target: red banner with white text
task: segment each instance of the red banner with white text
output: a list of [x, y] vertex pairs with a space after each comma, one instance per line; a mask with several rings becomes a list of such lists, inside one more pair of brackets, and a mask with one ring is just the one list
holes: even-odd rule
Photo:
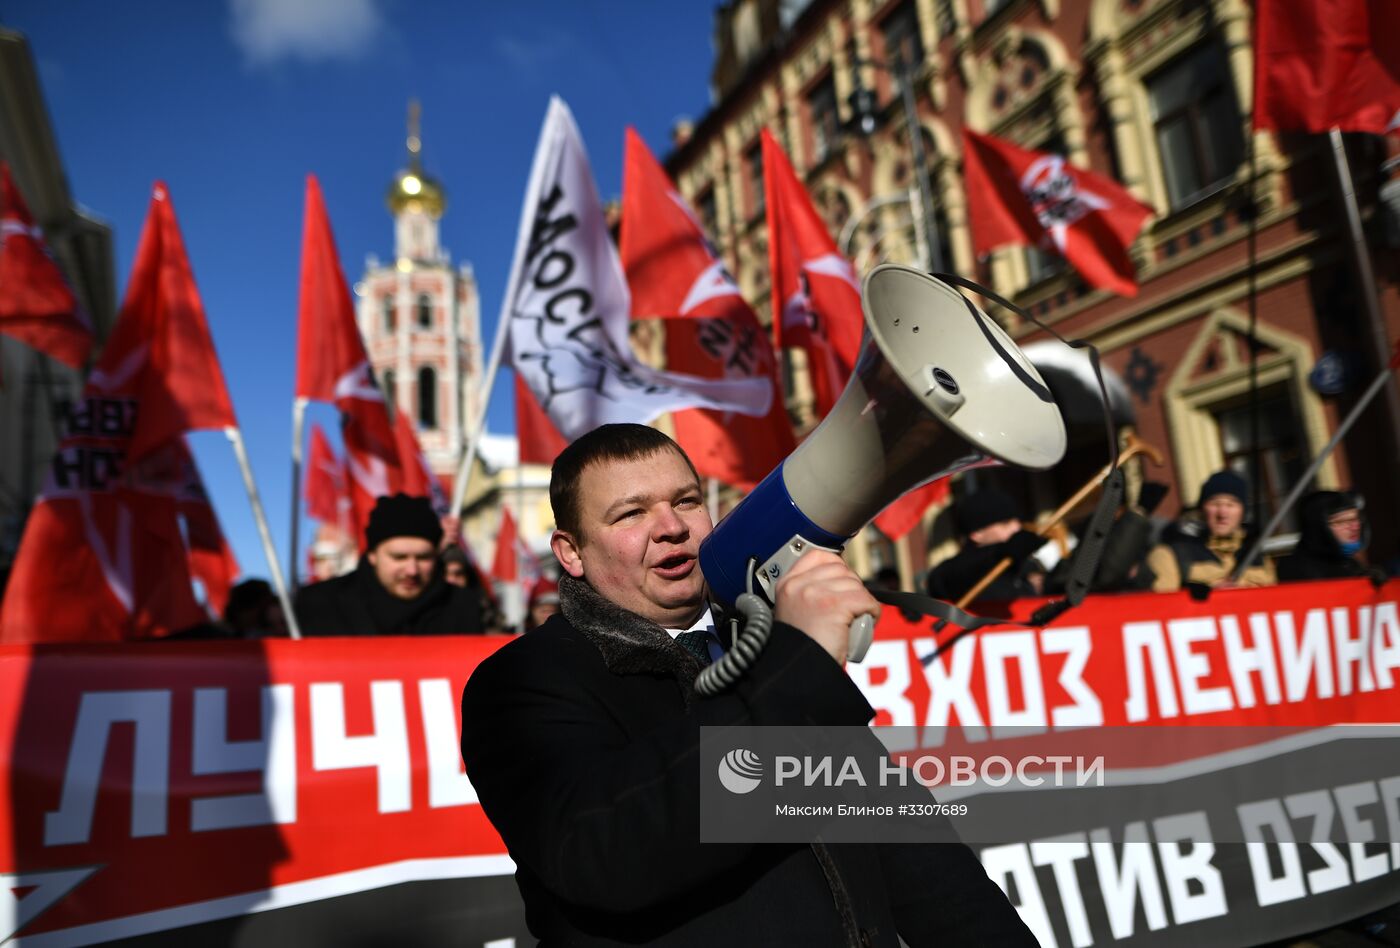
[[[529, 944], [502, 843], [480, 810], [459, 755], [459, 694], [472, 671], [505, 637], [432, 637], [0, 647], [0, 814], [0, 941], [19, 932], [24, 945], [84, 944], [251, 916], [296, 918], [259, 943], [309, 944], [304, 911], [320, 904], [344, 916], [346, 898], [366, 899], [388, 886], [449, 880], [478, 887], [432, 896], [444, 917], [471, 916], [470, 944], [513, 938]], [[885, 724], [968, 727], [1008, 724], [1052, 730], [1119, 725], [1321, 725], [1395, 721], [1400, 710], [1400, 581], [1378, 588], [1359, 580], [1216, 592], [1208, 601], [1154, 594], [1092, 597], [1048, 628], [989, 627], [935, 653], [950, 637], [887, 608], [866, 661], [848, 668]], [[1257, 931], [1305, 932], [1399, 899], [1400, 845], [1338, 858], [1386, 859], [1383, 876], [1304, 894], [1282, 907], [1251, 904], [1249, 887], [1223, 882], [1233, 920], [1258, 917]], [[1110, 925], [1117, 934], [1092, 943], [1177, 944], [1211, 922], [1180, 917], [1170, 897], [1159, 925]], [[1069, 945], [1075, 922], [1043, 877], [1044, 890], [1023, 914], [1033, 910]], [[1087, 915], [1097, 939], [1101, 903]]]

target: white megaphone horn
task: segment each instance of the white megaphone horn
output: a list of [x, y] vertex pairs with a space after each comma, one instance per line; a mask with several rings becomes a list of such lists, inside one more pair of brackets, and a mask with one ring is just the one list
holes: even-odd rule
[[[731, 606], [751, 587], [772, 603], [772, 586], [798, 558], [813, 547], [837, 550], [895, 498], [925, 482], [975, 467], [1002, 464], [1043, 471], [1061, 460], [1066, 448], [1066, 430], [1059, 410], [1041, 375], [999, 325], [953, 287], [921, 271], [900, 265], [881, 265], [864, 277], [862, 297], [866, 334], [854, 373], [833, 410], [796, 450], [720, 522], [700, 547], [700, 563], [714, 597]], [[848, 655], [860, 662], [873, 636], [873, 621], [864, 616], [853, 625]]]

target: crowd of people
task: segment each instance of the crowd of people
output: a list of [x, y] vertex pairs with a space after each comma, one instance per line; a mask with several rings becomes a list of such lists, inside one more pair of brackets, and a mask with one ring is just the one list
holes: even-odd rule
[[[378, 498], [365, 531], [365, 550], [355, 569], [344, 575], [302, 586], [295, 592], [294, 611], [302, 636], [471, 634], [528, 631], [542, 623], [559, 608], [558, 584], [546, 576], [528, 586], [523, 618], [518, 628], [505, 624], [495, 593], [459, 543], [457, 520], [437, 517], [427, 499], [400, 494]], [[264, 579], [247, 579], [232, 588], [221, 621], [187, 630], [176, 637], [185, 639], [282, 637], [289, 635], [289, 623], [273, 587]]]
[[[1185, 589], [1200, 598], [1217, 588], [1251, 588], [1302, 580], [1367, 577], [1380, 582], [1390, 573], [1365, 557], [1370, 538], [1363, 497], [1350, 491], [1318, 490], [1304, 497], [1297, 508], [1298, 542], [1285, 555], [1258, 554], [1241, 570], [1241, 559], [1250, 555], [1258, 539], [1257, 525], [1245, 521], [1251, 500], [1245, 479], [1232, 470], [1213, 473], [1200, 487], [1196, 504], [1173, 521], [1152, 516], [1167, 488], [1147, 481], [1134, 501], [1119, 508], [1090, 583], [1095, 592], [1148, 591], [1173, 592]], [[952, 517], [961, 545], [957, 553], [930, 570], [925, 585], [930, 596], [955, 603], [967, 597], [993, 602], [1060, 593], [1081, 549], [1072, 534], [1054, 544], [1054, 531], [1028, 530], [1013, 497], [993, 486], [970, 493], [952, 506]], [[1010, 565], [983, 587], [982, 580], [1005, 560]]]
[[[802, 558], [776, 586], [772, 638], [754, 663], [725, 693], [702, 698], [692, 687], [698, 673], [733, 645], [725, 612], [709, 602], [697, 552], [712, 527], [695, 470], [676, 443], [645, 425], [607, 425], [575, 441], [552, 466], [550, 498], [557, 524], [550, 540], [561, 578], [535, 582], [518, 630], [502, 629], [489, 585], [456, 539], [457, 523], [440, 520], [425, 498], [380, 497], [366, 527], [365, 552], [355, 571], [299, 589], [294, 608], [303, 635], [423, 635], [512, 630], [526, 633], [492, 654], [472, 673], [463, 696], [462, 755], [485, 810], [513, 857], [532, 932], [548, 940], [709, 945], [748, 930], [780, 939], [799, 930], [805, 943], [948, 943], [1031, 945], [1035, 940], [965, 846], [698, 846], [698, 745], [705, 723], [863, 725], [875, 712], [843, 671], [852, 618], [879, 608], [870, 590], [899, 590], [900, 574], [887, 566], [864, 584], [838, 555], [819, 551]], [[1172, 522], [1154, 516], [1167, 488], [1147, 482], [1117, 512], [1091, 576], [1094, 591], [1193, 591], [1343, 577], [1385, 578], [1365, 557], [1370, 534], [1361, 497], [1346, 491], [1315, 491], [1297, 509], [1298, 541], [1286, 555], [1256, 555], [1247, 482], [1228, 469], [1205, 479], [1194, 505]], [[985, 486], [957, 500], [950, 510], [962, 547], [927, 573], [927, 592], [941, 600], [1003, 600], [1057, 594], [1090, 546], [1066, 531], [1032, 530], [1011, 494]], [[267, 582], [250, 580], [233, 589], [225, 616], [226, 634], [252, 637], [286, 634], [286, 617]]]
[[[1200, 597], [1220, 587], [1257, 587], [1302, 580], [1356, 577], [1384, 578], [1389, 573], [1366, 559], [1370, 536], [1363, 498], [1354, 492], [1323, 490], [1307, 495], [1297, 507], [1298, 540], [1285, 556], [1260, 555], [1242, 572], [1236, 566], [1257, 540], [1256, 526], [1245, 522], [1251, 499], [1244, 477], [1224, 469], [1210, 476], [1201, 486], [1196, 504], [1174, 521], [1153, 516], [1167, 488], [1149, 481], [1118, 512], [1091, 580], [1095, 592], [1187, 590]], [[559, 584], [546, 576], [529, 587], [522, 619], [516, 628], [505, 624], [495, 594], [458, 541], [456, 521], [437, 517], [426, 499], [401, 495], [379, 498], [366, 529], [366, 552], [352, 572], [298, 589], [294, 607], [302, 635], [403, 635], [529, 632], [559, 610]], [[991, 486], [967, 494], [950, 509], [961, 548], [929, 571], [923, 585], [930, 596], [951, 603], [970, 598], [992, 602], [1059, 594], [1080, 552], [1075, 535], [1064, 530], [1030, 530], [1014, 498]], [[187, 632], [187, 638], [262, 638], [288, 635], [288, 623], [277, 595], [265, 579], [248, 579], [233, 588], [221, 622]], [[873, 589], [900, 590], [899, 571], [885, 566], [867, 584]], [[981, 581], [1005, 559], [1010, 565], [983, 586]]]

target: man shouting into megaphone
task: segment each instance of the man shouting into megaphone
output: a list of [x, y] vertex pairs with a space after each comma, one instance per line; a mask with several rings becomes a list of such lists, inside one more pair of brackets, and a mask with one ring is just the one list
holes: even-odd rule
[[703, 698], [693, 689], [696, 676], [730, 644], [712, 616], [697, 551], [712, 527], [695, 470], [679, 446], [662, 433], [641, 425], [605, 425], [576, 440], [553, 463], [550, 497], [557, 525], [551, 544], [565, 574], [560, 583], [561, 614], [492, 655], [474, 672], [463, 695], [463, 758], [484, 810], [502, 836], [515, 863], [530, 930], [546, 945], [784, 945], [819, 946], [1034, 945], [1034, 939], [968, 848], [961, 845], [701, 844], [699, 731], [703, 725], [867, 725], [875, 713], [843, 670], [852, 620], [880, 609], [856, 575], [832, 552], [806, 554], [776, 586], [773, 631], [766, 647], [731, 691]]

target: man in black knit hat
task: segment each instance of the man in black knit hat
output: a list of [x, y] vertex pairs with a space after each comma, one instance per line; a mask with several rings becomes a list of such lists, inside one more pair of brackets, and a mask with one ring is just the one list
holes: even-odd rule
[[1238, 557], [1253, 547], [1255, 532], [1244, 522], [1249, 500], [1247, 483], [1239, 473], [1226, 469], [1212, 474], [1202, 485], [1196, 510], [1178, 520], [1165, 531], [1159, 544], [1148, 553], [1147, 566], [1153, 576], [1152, 590], [1159, 592], [1172, 592], [1188, 588], [1203, 596], [1210, 588], [1234, 586], [1245, 587], [1273, 586], [1277, 581], [1275, 566], [1270, 558], [1264, 557], [1232, 580]]
[[1031, 558], [1047, 539], [1024, 528], [1015, 502], [1009, 495], [995, 488], [985, 488], [957, 501], [953, 508], [954, 523], [965, 542], [959, 552], [933, 569], [928, 577], [928, 592], [932, 597], [952, 602], [959, 600], [1004, 558], [1010, 558], [1014, 563], [980, 594], [977, 599], [988, 601], [1007, 601], [1040, 594], [1040, 590], [1033, 582], [1032, 571], [1043, 572]]
[[366, 529], [367, 552], [353, 573], [302, 588], [297, 597], [296, 614], [304, 635], [353, 635], [474, 634], [483, 630], [477, 597], [470, 591], [447, 583], [437, 565], [438, 546], [442, 536], [442, 526], [427, 499], [400, 494], [378, 498]]

